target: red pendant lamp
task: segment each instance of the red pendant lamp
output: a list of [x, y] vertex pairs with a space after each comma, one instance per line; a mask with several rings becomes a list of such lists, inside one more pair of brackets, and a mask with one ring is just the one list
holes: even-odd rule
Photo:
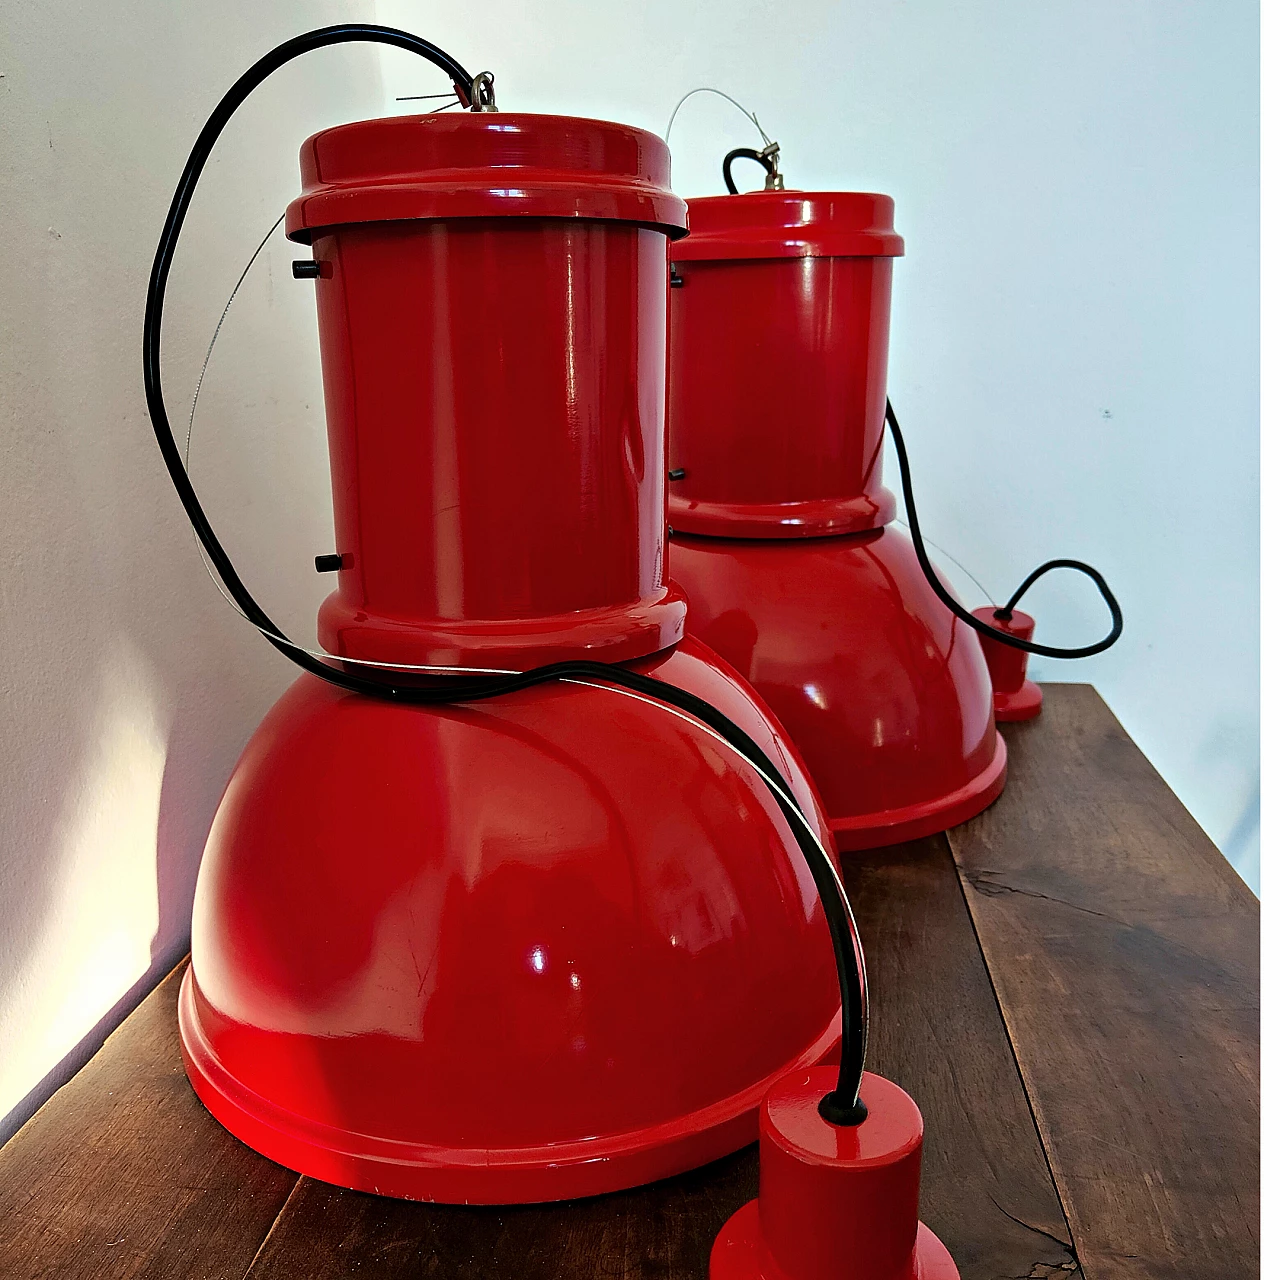
[[[595, 1194], [674, 1174], [754, 1141], [761, 1102], [777, 1079], [829, 1056], [842, 1020], [827, 923], [835, 878], [816, 884], [795, 832], [806, 822], [830, 846], [820, 805], [778, 719], [730, 666], [684, 632], [685, 597], [667, 576], [663, 421], [668, 239], [684, 233], [685, 206], [669, 189], [669, 152], [653, 134], [599, 121], [494, 112], [488, 88], [427, 42], [383, 28], [336, 27], [288, 42], [245, 74], [203, 130], [174, 200], [153, 271], [144, 346], [148, 399], [164, 457], [204, 546], [234, 600], [271, 642], [306, 669], [252, 736], [222, 797], [204, 853], [179, 1016], [185, 1065], [200, 1098], [228, 1129], [264, 1155], [319, 1179], [372, 1192], [447, 1202], [524, 1202]], [[321, 642], [335, 663], [289, 642], [243, 587], [198, 503], [173, 442], [160, 386], [159, 336], [165, 281], [191, 193], [222, 125], [258, 81], [307, 49], [361, 38], [401, 45], [446, 69], [472, 113], [367, 121], [319, 133], [302, 147], [303, 193], [289, 208], [287, 232], [313, 253], [294, 273], [316, 281], [335, 511], [337, 588], [320, 610]]]
[[892, 261], [904, 248], [893, 227], [893, 201], [882, 194], [772, 190], [689, 201], [690, 235], [671, 246], [669, 409], [673, 578], [689, 593], [689, 628], [748, 678], [782, 720], [812, 770], [841, 850], [855, 850], [915, 838], [964, 821], [992, 802], [1005, 784], [1005, 747], [995, 730], [991, 681], [977, 637], [938, 599], [922, 572], [909, 538], [893, 526], [895, 498], [881, 483]]

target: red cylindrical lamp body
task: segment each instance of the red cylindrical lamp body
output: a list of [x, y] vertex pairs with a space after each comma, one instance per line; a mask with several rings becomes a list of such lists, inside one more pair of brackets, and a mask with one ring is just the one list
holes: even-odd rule
[[904, 534], [892, 526], [896, 504], [882, 481], [892, 259], [902, 253], [889, 196], [862, 193], [765, 192], [690, 201], [690, 236], [673, 245], [669, 395], [671, 565], [673, 577], [689, 594], [689, 627], [750, 679], [786, 725], [815, 775], [841, 849], [853, 850], [915, 838], [963, 821], [990, 803], [1003, 787], [1006, 750], [994, 727], [990, 682], [977, 640], [932, 594]]
[[[902, 241], [893, 231], [893, 201], [885, 196], [852, 193], [818, 194], [774, 192], [691, 201], [691, 237], [672, 252], [680, 288], [672, 298], [670, 378], [671, 464], [687, 473], [672, 488], [668, 511], [675, 530], [707, 536], [780, 538], [822, 536], [878, 529], [895, 517], [894, 497], [881, 483], [882, 432], [887, 372], [892, 257], [902, 252]], [[812, 252], [781, 256], [800, 242]]]
[[[305, 193], [291, 208], [290, 230], [310, 237], [322, 270], [318, 301], [340, 572], [337, 590], [320, 612], [324, 646], [345, 656], [395, 662], [522, 669], [574, 656], [626, 661], [667, 647], [679, 638], [684, 602], [667, 580], [664, 523], [663, 418], [667, 235], [683, 218], [683, 207], [656, 180], [665, 158], [649, 134], [594, 122], [561, 121], [557, 143], [531, 153], [519, 117], [503, 117], [503, 125], [479, 130], [465, 117], [452, 122], [378, 121], [317, 135], [302, 152]], [[594, 145], [619, 176], [588, 205], [570, 169]], [[542, 167], [521, 197], [492, 193], [492, 176], [518, 150], [521, 165]], [[433, 183], [387, 185], [387, 166], [432, 174]], [[456, 215], [469, 207], [492, 217]]]

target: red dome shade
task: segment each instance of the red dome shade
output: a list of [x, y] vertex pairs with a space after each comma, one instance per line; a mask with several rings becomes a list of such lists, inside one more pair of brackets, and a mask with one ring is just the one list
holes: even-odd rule
[[[187, 1069], [203, 1101], [231, 1131], [262, 1153], [302, 1173], [371, 1192], [446, 1202], [509, 1203], [595, 1194], [678, 1173], [754, 1141], [760, 1100], [779, 1073], [824, 1059], [839, 1039], [839, 1007], [830, 940], [813, 881], [763, 782], [715, 736], [645, 700], [595, 688], [549, 686], [456, 710], [416, 708], [353, 696], [303, 676], [266, 718], [238, 764], [217, 814], [201, 868], [181, 1018]], [[824, 829], [804, 772], [777, 724], [722, 662], [694, 641], [636, 667], [708, 699], [760, 740], [801, 798], [811, 825]]]
[[777, 713], [813, 773], [839, 847], [848, 852], [913, 839], [965, 821], [990, 804], [1005, 784], [1006, 750], [993, 722], [991, 682], [975, 635], [936, 598], [921, 574], [907, 535], [891, 527], [860, 535], [795, 541], [706, 539], [676, 535], [672, 541], [672, 572], [690, 596], [689, 629], [735, 666]]

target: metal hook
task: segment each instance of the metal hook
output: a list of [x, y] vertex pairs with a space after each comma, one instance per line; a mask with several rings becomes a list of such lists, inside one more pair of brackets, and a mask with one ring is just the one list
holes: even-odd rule
[[738, 148], [731, 151], [723, 158], [722, 175], [728, 192], [733, 195], [739, 194], [731, 173], [733, 161], [740, 159], [750, 159], [760, 164], [766, 171], [765, 190], [775, 191], [785, 189], [782, 175], [778, 168], [780, 149], [778, 142], [772, 142], [760, 150], [748, 148]]
[[778, 142], [774, 141], [760, 151], [760, 158], [766, 165], [768, 171], [766, 177], [765, 190], [784, 190], [783, 176], [778, 167], [780, 156], [780, 146]]
[[471, 87], [471, 112], [497, 112], [494, 77], [491, 72], [483, 71], [473, 79]]

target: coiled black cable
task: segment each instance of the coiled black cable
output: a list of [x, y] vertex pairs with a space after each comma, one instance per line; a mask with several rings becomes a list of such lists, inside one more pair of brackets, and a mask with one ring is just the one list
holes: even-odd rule
[[1111, 614], [1112, 626], [1107, 636], [1095, 643], [1074, 648], [1064, 648], [1039, 644], [993, 627], [971, 614], [950, 595], [931, 565], [920, 529], [904, 438], [891, 403], [886, 399], [886, 421], [893, 439], [899, 462], [903, 497], [912, 541], [919, 564], [932, 590], [951, 612], [975, 630], [1007, 646], [1040, 656], [1068, 659], [1084, 658], [1108, 649], [1119, 639], [1123, 629], [1123, 618], [1119, 603], [1101, 573], [1088, 563], [1071, 559], [1056, 559], [1045, 562], [1028, 575], [1005, 606], [996, 610], [995, 617], [1007, 620], [1018, 602], [1033, 583], [1049, 571], [1059, 568], [1067, 568], [1083, 573], [1095, 583]]
[[167, 412], [161, 379], [161, 332], [166, 287], [180, 233], [201, 173], [224, 126], [254, 88], [285, 63], [316, 48], [359, 41], [387, 44], [422, 56], [449, 75], [463, 104], [470, 105], [473, 80], [457, 61], [433, 44], [402, 30], [368, 24], [342, 24], [312, 31], [285, 42], [259, 60], [226, 93], [202, 129], [183, 170], [159, 240], [148, 286], [143, 335], [143, 376], [149, 415], [168, 473], [197, 536], [234, 603], [280, 652], [307, 672], [349, 692], [423, 706], [493, 698], [551, 681], [572, 680], [609, 683], [669, 705], [699, 720], [743, 755], [768, 783], [815, 880], [833, 945], [842, 1006], [842, 1049], [837, 1088], [823, 1100], [822, 1113], [834, 1123], [857, 1124], [867, 1115], [858, 1095], [865, 1063], [868, 1006], [863, 958], [855, 924], [839, 876], [818, 839], [809, 828], [784, 777], [754, 739], [710, 703], [663, 681], [619, 666], [587, 661], [564, 662], [498, 678], [450, 677], [446, 684], [433, 686], [366, 677], [328, 665], [289, 640], [264, 611], [243, 583], [205, 514], [184, 465]]

